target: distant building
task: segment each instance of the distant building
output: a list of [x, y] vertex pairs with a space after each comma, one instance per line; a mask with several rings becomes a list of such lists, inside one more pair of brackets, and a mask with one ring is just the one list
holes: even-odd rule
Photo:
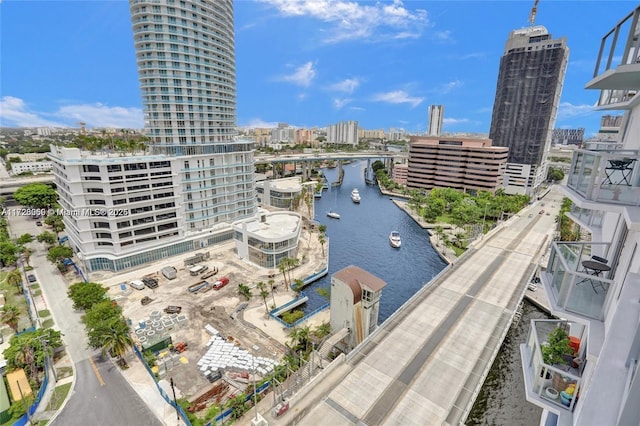
[[554, 129], [552, 136], [552, 145], [582, 145], [584, 138], [584, 128], [578, 128], [576, 129]]
[[257, 202], [264, 206], [270, 206], [285, 209], [289, 209], [292, 205], [294, 198], [300, 194], [302, 190], [301, 177], [290, 177], [292, 178], [287, 178], [271, 180], [267, 180], [256, 182]]
[[546, 179], [548, 165], [546, 157], [550, 144], [566, 70], [569, 50], [565, 38], [554, 39], [544, 26], [533, 26], [512, 31], [507, 41], [500, 65], [489, 137], [495, 146], [505, 147], [509, 148], [505, 187], [505, 192], [533, 195]]
[[392, 171], [392, 180], [399, 184], [405, 185], [407, 184], [408, 170], [408, 164], [394, 164]]
[[427, 136], [437, 136], [441, 135], [444, 115], [444, 105], [430, 105], [429, 108], [428, 127]]
[[40, 136], [51, 136], [51, 129], [47, 127], [42, 127], [37, 129], [37, 135]]
[[407, 135], [405, 129], [399, 128], [390, 128], [389, 132], [387, 136], [387, 140], [391, 141], [395, 141], [408, 140]]
[[368, 130], [360, 128], [358, 131], [358, 138], [361, 139], [384, 139], [385, 135], [384, 129], [370, 130]]
[[412, 136], [410, 140], [407, 180], [407, 187], [412, 188], [430, 190], [434, 188], [451, 188], [463, 191], [487, 191], [494, 192], [502, 186], [504, 177], [508, 152], [508, 148], [492, 146], [490, 139], [476, 139], [454, 138], [446, 136], [440, 137]]
[[332, 275], [331, 280], [330, 319], [331, 329], [336, 333], [343, 329], [347, 329], [351, 332], [336, 346], [344, 352], [348, 352], [360, 343], [376, 329], [378, 325], [379, 303], [382, 291], [386, 284], [383, 280], [356, 266], [349, 266]]
[[330, 144], [349, 144], [354, 146], [358, 144], [358, 121], [343, 121], [336, 124], [328, 126], [327, 131], [327, 137], [326, 142]]
[[296, 128], [292, 127], [285, 123], [278, 123], [278, 127], [271, 130], [271, 139], [270, 143], [275, 144], [295, 144], [295, 136]]
[[51, 170], [53, 166], [51, 161], [37, 161], [33, 162], [27, 162], [11, 163], [11, 175], [17, 175], [26, 172], [38, 173], [39, 172], [46, 172]]

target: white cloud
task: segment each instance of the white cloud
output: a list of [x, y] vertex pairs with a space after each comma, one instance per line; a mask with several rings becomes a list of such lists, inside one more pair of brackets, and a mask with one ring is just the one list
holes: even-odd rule
[[349, 78], [334, 84], [329, 87], [330, 90], [337, 91], [345, 92], [349, 94], [353, 93], [356, 88], [360, 85], [361, 81], [357, 78]]
[[295, 69], [295, 70], [292, 74], [286, 75], [281, 77], [280, 80], [292, 83], [293, 84], [304, 87], [309, 87], [309, 86], [316, 75], [316, 71], [313, 63], [309, 61], [303, 65]]
[[365, 111], [365, 108], [361, 107], [351, 106], [353, 107], [349, 107], [350, 110], [359, 111]]
[[461, 60], [476, 59], [485, 58], [487, 54], [485, 53], [487, 52], [474, 52], [460, 56], [456, 57]]
[[445, 31], [439, 31], [434, 33], [434, 36], [437, 40], [442, 41], [453, 41], [452, 37], [451, 36], [451, 31], [447, 30], [443, 30]]
[[5, 96], [0, 100], [0, 115], [2, 119], [2, 126], [31, 127], [77, 127], [78, 121], [83, 121], [89, 127], [135, 128], [139, 129], [144, 127], [143, 109], [131, 107], [112, 107], [98, 103], [94, 104], [87, 104], [67, 105], [60, 107], [57, 111], [48, 113], [30, 110], [24, 100], [15, 97]]
[[469, 123], [470, 121], [469, 119], [465, 118], [443, 118], [443, 124], [451, 124], [453, 125], [465, 123]]
[[575, 105], [569, 102], [560, 102], [557, 115], [557, 119], [563, 119], [581, 116], [585, 116], [595, 112], [594, 109], [597, 105], [597, 104], [592, 105], [584, 104]]
[[337, 109], [341, 109], [342, 108], [346, 105], [352, 101], [352, 99], [348, 98], [341, 99], [337, 98], [333, 100], [334, 107]]
[[390, 38], [400, 38], [419, 37], [422, 31], [429, 23], [426, 10], [418, 9], [411, 11], [405, 8], [401, 0], [395, 0], [391, 3], [384, 4], [380, 2], [365, 4], [356, 1], [340, 0], [260, 0], [276, 8], [283, 16], [308, 16], [329, 24], [333, 26], [326, 41], [335, 42], [365, 38], [369, 41], [383, 40]]
[[419, 104], [423, 102], [424, 98], [420, 97], [412, 97], [406, 92], [402, 90], [387, 92], [383, 93], [379, 93], [373, 96], [372, 100], [375, 101], [385, 102], [395, 104], [409, 103], [414, 107], [418, 106]]
[[88, 127], [132, 128], [139, 129], [144, 128], [144, 115], [141, 108], [129, 107], [111, 107], [100, 103], [90, 104], [67, 105], [60, 108], [54, 115], [64, 118], [71, 121], [81, 121], [86, 122]]
[[4, 127], [69, 127], [68, 125], [52, 121], [41, 117], [39, 112], [30, 111], [28, 107], [22, 99], [10, 96], [5, 96], [0, 99], [0, 125]]
[[447, 83], [441, 85], [437, 90], [440, 93], [446, 94], [457, 88], [462, 87], [464, 83], [462, 81], [458, 80], [454, 80]]
[[278, 123], [276, 122], [269, 122], [265, 121], [260, 118], [253, 118], [249, 120], [249, 122], [245, 125], [240, 127], [251, 128], [276, 128]]

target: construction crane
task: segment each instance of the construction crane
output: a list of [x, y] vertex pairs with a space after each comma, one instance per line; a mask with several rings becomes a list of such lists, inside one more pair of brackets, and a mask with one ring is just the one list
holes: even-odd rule
[[532, 27], [533, 25], [534, 27], [535, 21], [537, 10], [537, 6], [539, 2], [539, 0], [535, 0], [534, 4], [531, 10], [529, 18], [529, 21]]

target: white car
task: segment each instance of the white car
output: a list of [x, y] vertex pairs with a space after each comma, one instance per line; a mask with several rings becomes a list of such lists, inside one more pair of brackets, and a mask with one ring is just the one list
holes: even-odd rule
[[134, 280], [129, 283], [130, 287], [131, 287], [138, 290], [142, 290], [146, 287], [143, 281], [139, 280]]

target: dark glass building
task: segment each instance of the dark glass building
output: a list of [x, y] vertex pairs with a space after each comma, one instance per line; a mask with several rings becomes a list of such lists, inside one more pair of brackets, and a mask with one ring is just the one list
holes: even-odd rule
[[512, 31], [507, 41], [504, 54], [501, 59], [489, 137], [495, 146], [509, 147], [506, 187], [507, 192], [533, 194], [546, 177], [546, 154], [550, 145], [565, 74], [569, 52], [565, 38], [554, 39], [544, 26], [533, 26], [526, 28]]

